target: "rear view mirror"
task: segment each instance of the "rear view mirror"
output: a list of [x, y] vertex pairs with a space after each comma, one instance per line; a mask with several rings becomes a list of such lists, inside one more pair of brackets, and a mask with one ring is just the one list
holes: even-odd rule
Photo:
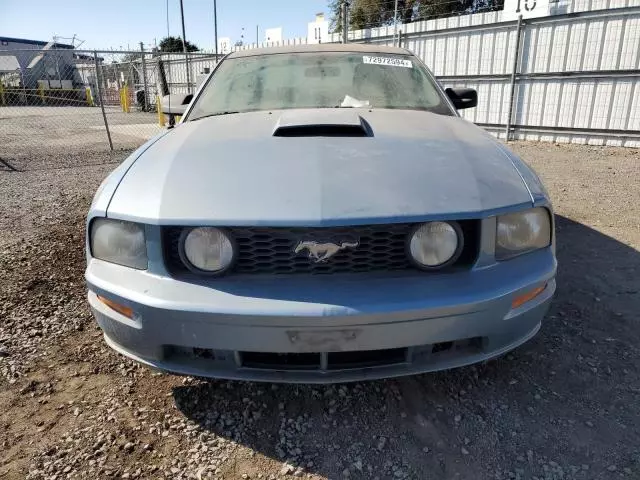
[[467, 88], [457, 88], [459, 89], [446, 88], [445, 92], [457, 110], [475, 107], [477, 106], [478, 99], [477, 98], [477, 92], [475, 89]]
[[183, 94], [174, 94], [162, 97], [162, 112], [166, 114], [173, 115], [183, 115], [193, 97], [193, 94], [181, 95]]

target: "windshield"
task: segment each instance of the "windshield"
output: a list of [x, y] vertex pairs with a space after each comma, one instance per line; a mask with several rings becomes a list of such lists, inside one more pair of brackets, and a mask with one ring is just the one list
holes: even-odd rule
[[227, 59], [222, 62], [195, 103], [188, 119], [193, 120], [207, 116], [250, 111], [304, 108], [319, 108], [356, 107], [425, 110], [452, 116], [452, 110], [442, 99], [432, 79], [424, 68], [413, 56], [405, 55], [371, 54], [364, 55], [352, 52], [310, 52], [304, 53], [262, 55]]

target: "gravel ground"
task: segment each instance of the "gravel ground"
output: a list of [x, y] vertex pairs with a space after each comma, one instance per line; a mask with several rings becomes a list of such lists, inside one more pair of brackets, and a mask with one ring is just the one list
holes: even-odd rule
[[557, 296], [539, 335], [509, 355], [481, 365], [402, 379], [330, 386], [289, 386], [180, 378], [152, 372], [109, 351], [86, 306], [84, 282], [83, 221], [94, 191], [107, 174], [127, 153], [103, 154], [78, 149], [64, 152], [13, 153], [3, 159], [21, 171], [0, 170], [0, 479], [127, 478], [262, 478], [571, 479], [640, 479], [640, 279], [640, 152], [636, 150], [563, 145], [516, 143], [512, 147], [542, 175], [557, 209], [559, 271]]
[[[0, 154], [9, 155], [41, 150], [46, 153], [52, 149], [66, 150], [71, 149], [87, 151], [107, 150], [109, 145], [101, 109], [97, 107], [87, 107], [5, 106], [0, 109], [0, 138], [2, 142]], [[105, 111], [110, 129], [111, 137], [114, 148], [135, 148], [146, 140], [162, 130], [158, 125], [158, 118], [156, 113], [139, 112], [134, 110], [129, 113], [121, 112], [120, 107], [106, 106]]]

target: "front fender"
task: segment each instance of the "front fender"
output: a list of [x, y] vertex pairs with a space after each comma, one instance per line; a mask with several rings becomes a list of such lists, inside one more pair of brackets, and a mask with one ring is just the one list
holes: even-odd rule
[[153, 137], [133, 152], [115, 169], [105, 178], [96, 191], [89, 210], [85, 227], [85, 242], [87, 261], [90, 259], [89, 237], [89, 233], [88, 229], [92, 219], [96, 217], [106, 217], [108, 207], [120, 183], [128, 171], [135, 162], [145, 151], [162, 137], [171, 131], [167, 130]]

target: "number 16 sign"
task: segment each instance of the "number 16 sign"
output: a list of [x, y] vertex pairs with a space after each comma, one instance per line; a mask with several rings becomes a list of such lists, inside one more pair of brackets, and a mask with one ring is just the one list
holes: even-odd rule
[[511, 20], [516, 20], [520, 14], [524, 18], [540, 17], [549, 15], [549, 0], [505, 0], [502, 19], [506, 21]]

